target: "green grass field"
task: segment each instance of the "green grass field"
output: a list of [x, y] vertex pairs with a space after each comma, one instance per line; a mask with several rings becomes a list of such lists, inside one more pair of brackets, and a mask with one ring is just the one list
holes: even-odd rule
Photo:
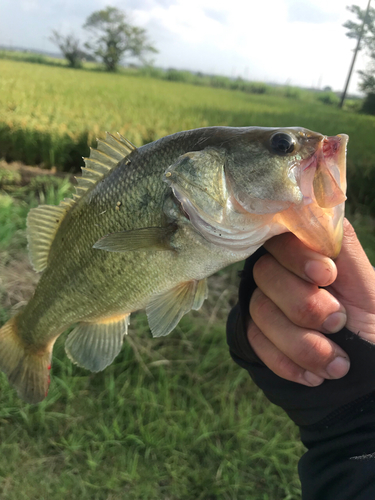
[[[225, 325], [227, 314], [236, 301], [238, 266], [234, 266], [209, 279], [210, 296], [202, 310], [185, 317], [175, 331], [167, 338], [151, 340], [145, 315], [141, 313], [132, 316], [130, 332], [120, 355], [111, 366], [102, 373], [92, 374], [71, 364], [63, 349], [64, 338], [60, 338], [54, 350], [52, 383], [48, 398], [38, 406], [28, 405], [19, 400], [8, 384], [4, 375], [0, 374], [0, 499], [5, 500], [37, 499], [56, 500], [67, 498], [88, 500], [131, 499], [166, 499], [171, 500], [212, 499], [298, 499], [299, 485], [296, 469], [298, 459], [303, 451], [296, 428], [279, 409], [269, 404], [248, 378], [247, 374], [233, 363], [228, 354], [225, 337]], [[21, 189], [13, 192], [13, 196], [3, 193], [0, 197], [0, 291], [2, 299], [0, 317], [3, 322], [30, 298], [36, 280], [25, 254], [25, 217], [30, 206], [35, 206], [38, 202], [55, 204], [68, 195], [70, 187], [66, 181], [49, 184], [42, 178], [35, 182], [34, 191]]]
[[[224, 270], [209, 280], [210, 295], [202, 310], [185, 316], [176, 330], [168, 338], [151, 339], [143, 312], [132, 316], [129, 336], [114, 363], [102, 373], [92, 374], [71, 364], [66, 358], [63, 347], [64, 337], [58, 340], [54, 353], [51, 388], [47, 399], [37, 407], [24, 404], [9, 387], [4, 375], [0, 375], [0, 500], [60, 500], [66, 498], [85, 500], [246, 500], [296, 500], [301, 497], [296, 465], [303, 452], [297, 429], [279, 409], [271, 405], [250, 381], [246, 372], [235, 365], [229, 357], [225, 336], [225, 324], [228, 311], [236, 303], [238, 265]], [[375, 118], [336, 109], [313, 100], [290, 99], [272, 95], [257, 95], [139, 77], [4, 60], [0, 60], [0, 157], [32, 164], [56, 165], [61, 169], [77, 169], [90, 144], [106, 131], [118, 131], [138, 145], [180, 130], [211, 125], [246, 126], [303, 126], [331, 135], [341, 132], [350, 134], [349, 155], [350, 216], [371, 259], [375, 264], [375, 235], [373, 219], [367, 214], [373, 200], [375, 153]], [[0, 194], [0, 323], [4, 322], [30, 298], [37, 279], [26, 257], [25, 221], [28, 210], [39, 203], [57, 204], [72, 188], [66, 180], [36, 178], [29, 187], [7, 189]]]

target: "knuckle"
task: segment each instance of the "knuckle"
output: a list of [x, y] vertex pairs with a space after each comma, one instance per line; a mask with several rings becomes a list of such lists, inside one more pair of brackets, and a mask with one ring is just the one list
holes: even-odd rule
[[256, 283], [258, 285], [268, 277], [270, 270], [270, 266], [272, 262], [272, 257], [268, 254], [266, 254], [259, 258], [255, 264], [254, 263], [253, 272], [253, 276]]
[[272, 312], [273, 306], [271, 300], [257, 288], [254, 292], [250, 301], [250, 316], [255, 320], [264, 316], [264, 315], [268, 316]]
[[334, 351], [328, 340], [323, 336], [317, 333], [312, 333], [306, 335], [298, 345], [295, 353], [295, 357], [302, 366], [313, 368], [324, 368], [334, 356]]
[[247, 336], [250, 344], [254, 347], [254, 345], [258, 344], [261, 342], [263, 334], [262, 333], [253, 321], [250, 321], [250, 322], [247, 329]]
[[296, 304], [295, 311], [295, 320], [300, 326], [309, 327], [313, 327], [320, 326], [324, 318], [322, 318], [322, 306], [320, 298], [319, 293], [314, 294], [306, 295], [303, 300]]
[[293, 381], [298, 381], [300, 377], [303, 370], [297, 365], [289, 358], [285, 355], [280, 352], [276, 354], [273, 360], [273, 364], [275, 373], [281, 377]]

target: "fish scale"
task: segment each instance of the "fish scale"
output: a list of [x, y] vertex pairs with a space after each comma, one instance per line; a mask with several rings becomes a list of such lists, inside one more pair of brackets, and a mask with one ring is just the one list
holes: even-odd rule
[[[109, 135], [90, 154], [72, 200], [66, 200], [58, 207], [41, 207], [31, 210], [28, 219], [28, 236], [31, 258], [36, 270], [43, 272], [33, 297], [23, 310], [0, 329], [0, 367], [25, 400], [34, 403], [44, 398], [48, 387], [48, 373], [53, 345], [57, 337], [71, 325], [78, 324], [66, 340], [66, 352], [72, 361], [92, 371], [103, 370], [118, 354], [128, 327], [130, 312], [145, 308], [153, 336], [166, 335], [175, 327], [182, 316], [192, 309], [199, 309], [207, 295], [206, 277], [229, 264], [246, 258], [272, 236], [290, 230], [315, 250], [334, 255], [340, 247], [345, 181], [345, 156], [347, 136], [331, 138], [300, 128], [277, 129], [253, 127], [236, 128], [212, 127], [174, 134], [137, 149], [123, 138]], [[315, 170], [303, 169], [307, 161]], [[314, 189], [320, 190], [315, 200]], [[324, 193], [329, 191], [329, 204]]]

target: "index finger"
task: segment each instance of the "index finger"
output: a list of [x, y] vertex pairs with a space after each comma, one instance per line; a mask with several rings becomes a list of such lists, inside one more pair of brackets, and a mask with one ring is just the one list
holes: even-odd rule
[[334, 282], [337, 276], [337, 269], [333, 260], [312, 250], [307, 247], [292, 233], [284, 233], [269, 240], [264, 244], [265, 249], [284, 267], [301, 278], [311, 283], [321, 286], [327, 286]]

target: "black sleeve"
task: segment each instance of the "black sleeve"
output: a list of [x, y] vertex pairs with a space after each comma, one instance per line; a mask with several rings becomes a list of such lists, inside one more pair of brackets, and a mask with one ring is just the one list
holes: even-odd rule
[[253, 279], [252, 268], [257, 259], [266, 252], [262, 248], [246, 261], [240, 285], [239, 302], [229, 315], [227, 326], [227, 337], [231, 355], [235, 362], [247, 370], [254, 381], [262, 390], [271, 402], [283, 408], [292, 420], [299, 426], [302, 440], [308, 450], [299, 462], [299, 473], [302, 485], [303, 500], [375, 500], [375, 345], [363, 340], [345, 328], [329, 337], [346, 351], [350, 358], [351, 368], [346, 376], [337, 380], [325, 380], [320, 386], [312, 388], [284, 380], [276, 375], [263, 364], [251, 348], [246, 335], [246, 326], [249, 320], [249, 301], [256, 286]]

